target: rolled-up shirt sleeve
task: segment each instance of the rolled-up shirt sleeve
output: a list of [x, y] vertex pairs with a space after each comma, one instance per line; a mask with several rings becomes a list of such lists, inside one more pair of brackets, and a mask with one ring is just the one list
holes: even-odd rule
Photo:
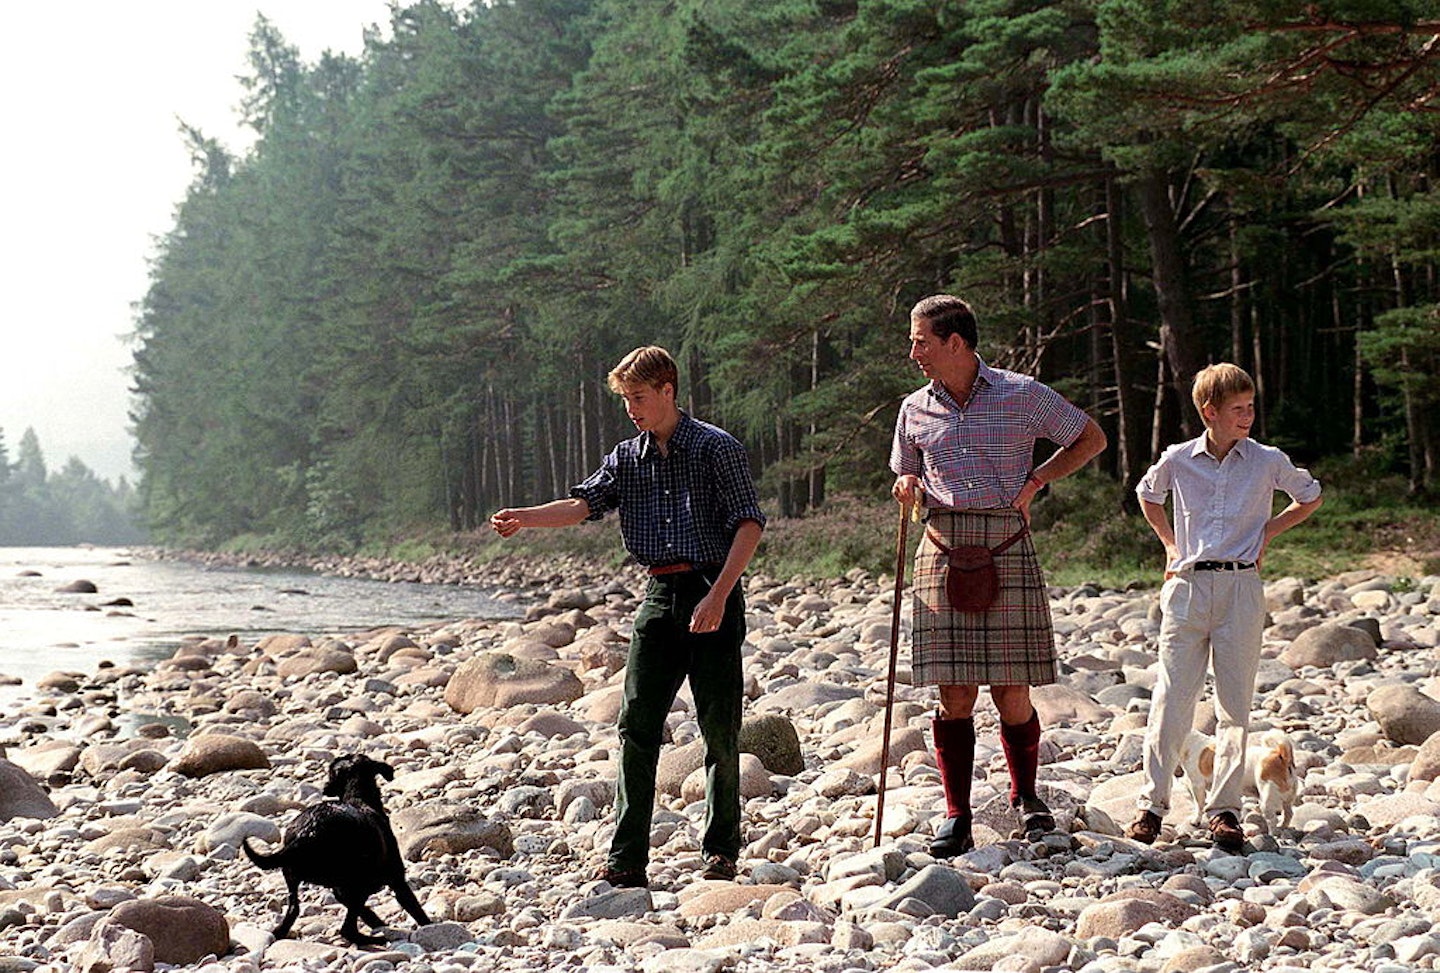
[[1276, 478], [1276, 488], [1284, 492], [1294, 501], [1300, 503], [1309, 503], [1320, 498], [1322, 491], [1321, 484], [1306, 468], [1296, 466], [1282, 452]]
[[1168, 461], [1174, 450], [1173, 446], [1164, 452], [1159, 459], [1141, 478], [1134, 489], [1139, 500], [1163, 505], [1171, 491], [1172, 485], [1171, 467]]
[[717, 445], [713, 466], [718, 482], [718, 492], [725, 510], [724, 531], [731, 536], [742, 521], [754, 520], [763, 528], [766, 523], [766, 518], [760, 507], [759, 500], [747, 453], [742, 445], [733, 438]]
[[617, 453], [613, 451], [605, 457], [600, 467], [581, 483], [571, 488], [568, 495], [572, 498], [584, 500], [588, 505], [589, 513], [586, 520], [594, 521], [602, 519], [605, 514], [619, 507], [621, 496], [617, 478], [618, 462]]

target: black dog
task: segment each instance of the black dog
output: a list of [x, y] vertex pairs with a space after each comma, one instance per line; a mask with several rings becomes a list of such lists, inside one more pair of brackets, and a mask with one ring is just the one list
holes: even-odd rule
[[274, 933], [277, 939], [287, 937], [299, 912], [299, 885], [304, 882], [328, 887], [348, 910], [340, 932], [345, 939], [360, 946], [385, 944], [385, 939], [361, 934], [356, 919], [363, 919], [372, 929], [385, 925], [365, 904], [368, 897], [387, 885], [393, 891], [400, 905], [421, 925], [431, 923], [405, 879], [403, 862], [375, 778], [377, 774], [393, 780], [394, 770], [388, 764], [360, 755], [343, 755], [332, 760], [323, 794], [340, 800], [319, 802], [304, 809], [286, 829], [281, 850], [268, 856], [253, 850], [247, 837], [242, 843], [245, 853], [262, 870], [282, 869], [289, 892], [288, 907]]

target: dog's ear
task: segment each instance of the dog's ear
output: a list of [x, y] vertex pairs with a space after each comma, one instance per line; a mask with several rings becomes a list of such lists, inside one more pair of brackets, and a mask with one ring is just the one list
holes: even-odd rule
[[344, 795], [346, 782], [355, 774], [358, 758], [350, 753], [333, 758], [329, 765], [327, 781], [322, 792], [325, 797], [339, 797]]
[[389, 781], [394, 779], [394, 768], [386, 762], [362, 755], [357, 755], [352, 758], [355, 762], [355, 769], [357, 773], [363, 773], [372, 776], [380, 776]]

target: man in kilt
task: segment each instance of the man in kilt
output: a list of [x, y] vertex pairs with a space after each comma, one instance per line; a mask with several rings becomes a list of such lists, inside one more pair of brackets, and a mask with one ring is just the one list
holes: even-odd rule
[[[988, 685], [1000, 719], [1000, 736], [1011, 779], [1010, 803], [1020, 816], [1020, 831], [1032, 836], [1055, 828], [1054, 818], [1036, 790], [1040, 725], [1029, 687], [1056, 681], [1054, 638], [1045, 585], [1028, 529], [1030, 503], [1045, 485], [1075, 472], [1105, 448], [1107, 437], [1093, 418], [1032, 377], [988, 366], [977, 354], [977, 323], [971, 308], [957, 296], [935, 295], [918, 302], [910, 313], [910, 354], [930, 383], [905, 398], [897, 418], [890, 464], [897, 477], [891, 493], [902, 504], [924, 506], [928, 530], [916, 553], [913, 628], [914, 683], [939, 686], [939, 711], [931, 726], [948, 809], [930, 848], [935, 857], [950, 857], [972, 849], [970, 794], [976, 740], [973, 713], [981, 685]], [[998, 547], [1012, 541], [994, 560], [1000, 585], [998, 594], [984, 610], [961, 610], [950, 604], [946, 591], [947, 558], [938, 545]], [[1036, 440], [1047, 439], [1061, 448], [1032, 468]]]

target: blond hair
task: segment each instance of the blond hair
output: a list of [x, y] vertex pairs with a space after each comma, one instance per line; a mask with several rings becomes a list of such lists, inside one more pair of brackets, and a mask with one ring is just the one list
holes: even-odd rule
[[1197, 410], [1204, 419], [1204, 406], [1209, 405], [1219, 409], [1230, 396], [1241, 394], [1255, 394], [1255, 383], [1246, 371], [1231, 363], [1217, 363], [1202, 369], [1195, 377], [1192, 387], [1192, 399]]
[[644, 346], [636, 349], [627, 354], [608, 375], [608, 386], [613, 392], [620, 393], [638, 386], [648, 386], [659, 389], [668, 383], [678, 394], [678, 369], [674, 360], [666, 349], [658, 346]]

